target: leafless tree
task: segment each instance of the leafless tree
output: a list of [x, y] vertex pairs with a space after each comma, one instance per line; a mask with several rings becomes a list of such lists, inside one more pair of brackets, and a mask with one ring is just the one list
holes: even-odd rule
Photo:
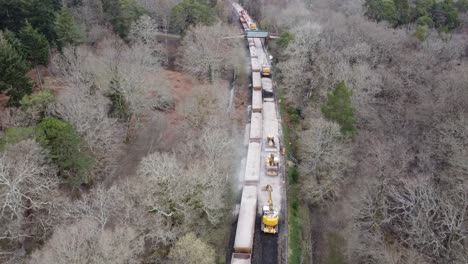
[[92, 190], [90, 194], [83, 195], [82, 198], [74, 202], [70, 209], [66, 211], [69, 218], [74, 219], [87, 218], [91, 219], [97, 223], [101, 229], [105, 228], [107, 223], [112, 220], [116, 223], [118, 217], [124, 218], [123, 213], [128, 205], [128, 201], [124, 200], [129, 197], [119, 188], [115, 185], [108, 189], [100, 184]]
[[309, 129], [304, 131], [300, 135], [299, 152], [301, 161], [299, 167], [299, 171], [304, 178], [303, 189], [304, 195], [312, 202], [317, 202], [323, 200], [334, 199], [338, 194], [339, 186], [345, 178], [345, 173], [351, 164], [349, 157], [350, 150], [346, 143], [346, 141], [341, 134], [339, 125], [321, 118], [311, 120]]
[[[0, 250], [6, 253], [11, 250], [11, 256], [8, 254], [0, 255], [0, 260], [5, 261], [12, 257], [16, 257], [16, 251], [20, 250], [25, 238], [28, 237], [32, 238], [44, 235], [54, 225], [54, 209], [57, 204], [58, 200], [55, 200], [59, 180], [56, 174], [57, 169], [52, 166], [47, 158], [47, 154], [34, 140], [26, 140], [13, 145], [9, 145], [5, 151], [0, 154], [0, 241], [3, 241]], [[14, 244], [19, 242], [20, 248]]]
[[146, 44], [153, 44], [156, 42], [157, 30], [157, 25], [155, 20], [154, 20], [150, 17], [146, 15], [143, 15], [136, 21], [132, 24], [129, 35], [130, 39], [135, 42], [142, 42]]
[[231, 27], [220, 23], [210, 26], [197, 26], [191, 29], [184, 38], [182, 50], [183, 50], [182, 60], [178, 63], [187, 71], [198, 78], [203, 79], [214, 80], [238, 66], [239, 58], [238, 54], [242, 51], [239, 50], [240, 44], [240, 40], [235, 38], [227, 39], [225, 38], [239, 35], [238, 31]]
[[177, 242], [173, 247], [169, 255], [169, 262], [174, 264], [178, 263], [193, 264], [210, 264], [216, 262], [216, 257], [214, 249], [205, 243], [200, 239], [196, 237], [195, 233], [188, 233], [177, 241]]
[[50, 239], [41, 250], [34, 252], [31, 257], [30, 263], [34, 264], [51, 263], [138, 263], [136, 256], [143, 250], [143, 241], [138, 239], [136, 233], [132, 228], [123, 226], [116, 226], [113, 230], [109, 229], [104, 230], [100, 229], [98, 223], [91, 220], [82, 220], [74, 224], [58, 228]]
[[72, 124], [85, 139], [92, 152], [102, 158], [114, 148], [116, 144], [123, 141], [122, 129], [115, 118], [108, 118], [108, 111], [109, 100], [104, 96], [106, 77], [110, 75], [105, 68], [105, 64], [88, 49], [80, 47], [76, 49], [65, 49], [62, 55], [58, 56], [54, 62], [54, 68], [57, 75], [65, 84], [65, 88], [60, 94], [55, 105], [51, 110]]

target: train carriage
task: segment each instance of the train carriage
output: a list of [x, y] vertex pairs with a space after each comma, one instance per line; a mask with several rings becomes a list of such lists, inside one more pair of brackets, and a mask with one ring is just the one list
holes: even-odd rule
[[251, 254], [253, 249], [254, 235], [256, 217], [257, 205], [257, 186], [244, 186], [242, 194], [241, 202], [238, 220], [236, 234], [234, 242], [234, 249], [235, 253], [247, 253]]

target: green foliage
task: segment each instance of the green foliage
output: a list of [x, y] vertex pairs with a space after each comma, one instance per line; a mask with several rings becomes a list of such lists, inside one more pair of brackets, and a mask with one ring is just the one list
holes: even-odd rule
[[67, 45], [75, 45], [79, 43], [82, 39], [82, 33], [80, 27], [78, 27], [69, 9], [64, 6], [57, 15], [55, 25], [55, 29], [57, 36], [57, 45], [61, 48]]
[[7, 30], [3, 33], [4, 37], [16, 51], [21, 52], [22, 46], [21, 42], [20, 41], [16, 36], [14, 32]]
[[278, 46], [282, 49], [286, 49], [289, 45], [290, 42], [294, 40], [294, 35], [291, 33], [286, 31], [281, 34], [279, 39], [278, 42]]
[[459, 25], [458, 14], [457, 8], [455, 6], [453, 0], [446, 0], [444, 1], [436, 4], [434, 8], [433, 15], [433, 19], [435, 23], [436, 27], [441, 28], [445, 27], [451, 30], [455, 29]]
[[216, 20], [216, 15], [215, 10], [203, 1], [189, 0], [185, 0], [181, 3], [180, 3], [173, 8], [172, 11], [173, 30], [178, 33], [184, 32], [188, 27], [200, 24], [209, 25], [213, 24]]
[[135, 0], [102, 0], [103, 4], [103, 9], [107, 14], [113, 26], [115, 31], [122, 37], [126, 37], [130, 31], [131, 25], [136, 20], [142, 15], [143, 11], [138, 5]]
[[47, 108], [50, 104], [54, 102], [54, 96], [50, 91], [46, 90], [45, 91], [41, 91], [33, 94], [24, 96], [20, 101], [21, 109], [23, 111], [37, 117], [42, 118], [44, 117], [44, 114]]
[[456, 6], [459, 12], [467, 12], [468, 10], [468, 0], [459, 0], [456, 2]]
[[110, 98], [111, 104], [109, 110], [109, 116], [117, 118], [124, 120], [127, 120], [130, 116], [129, 108], [124, 96], [121, 91], [120, 86], [120, 82], [118, 78], [114, 76], [111, 80], [110, 83], [110, 93], [108, 94], [109, 100]]
[[7, 29], [17, 33], [25, 24], [29, 20], [33, 27], [46, 36], [48, 40], [52, 42], [56, 39], [55, 29], [54, 31], [55, 12], [61, 8], [62, 4], [62, 0], [0, 0], [0, 29]]
[[52, 117], [46, 117], [37, 125], [36, 130], [38, 142], [49, 150], [49, 154], [52, 160], [56, 163], [60, 170], [63, 177], [67, 179], [72, 186], [77, 187], [82, 184], [86, 184], [90, 182], [89, 170], [92, 166], [93, 162], [92, 158], [84, 151], [83, 144], [76, 130], [68, 123]]
[[351, 97], [352, 93], [347, 87], [344, 81], [341, 81], [333, 92], [328, 95], [327, 101], [325, 105], [320, 109], [325, 117], [330, 120], [335, 121], [341, 126], [341, 131], [344, 135], [348, 135], [352, 136], [356, 133], [355, 122], [356, 122], [351, 104]]
[[389, 22], [392, 23], [392, 24], [396, 22], [396, 10], [395, 3], [391, 0], [367, 0], [365, 4], [366, 8], [367, 8], [366, 15], [371, 18], [377, 21], [381, 21], [384, 20]]
[[12, 127], [14, 128], [9, 128], [5, 129], [3, 136], [0, 140], [0, 151], [3, 151], [7, 145], [11, 144], [12, 145], [24, 140], [34, 138], [35, 134], [34, 127]]
[[[446, 0], [438, 2], [434, 0], [416, 0], [412, 8], [409, 0], [368, 0], [365, 2], [366, 14], [368, 17], [377, 21], [387, 21], [395, 25], [402, 25], [416, 21], [417, 25], [422, 26], [427, 26], [428, 28], [435, 27], [442, 31], [450, 31], [458, 27], [460, 23], [458, 19], [458, 11], [462, 12], [468, 10], [468, 0], [461, 0], [456, 3], [452, 0]], [[423, 30], [421, 26], [419, 30]]]
[[29, 65], [25, 62], [23, 58], [7, 40], [3, 36], [0, 31], [0, 92], [6, 93], [10, 98], [8, 104], [11, 105], [17, 105], [20, 99], [24, 96], [32, 92], [32, 84], [30, 79], [25, 76], [29, 69]]
[[410, 21], [410, 13], [411, 13], [409, 0], [394, 0], [395, 9], [396, 13], [396, 17], [397, 23], [401, 25], [406, 24]]
[[49, 60], [49, 52], [50, 48], [46, 37], [35, 29], [33, 27], [30, 22], [26, 22], [25, 26], [22, 28], [18, 34], [18, 37], [21, 43], [21, 51], [24, 56], [29, 60], [33, 62], [38, 64], [47, 65]]
[[434, 27], [434, 23], [432, 19], [430, 17], [426, 16], [422, 16], [417, 19], [416, 24], [419, 26], [425, 26], [429, 28], [430, 28]]
[[428, 30], [429, 30], [428, 26], [424, 25], [417, 25], [416, 30], [416, 36], [420, 41], [424, 41], [427, 37], [428, 35]]
[[293, 168], [288, 169], [288, 175], [290, 182], [294, 184], [298, 183], [299, 175], [297, 170], [296, 167], [291, 167]]

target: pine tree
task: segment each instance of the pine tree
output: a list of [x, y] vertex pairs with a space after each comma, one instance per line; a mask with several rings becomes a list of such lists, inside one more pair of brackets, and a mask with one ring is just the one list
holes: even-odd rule
[[341, 81], [333, 92], [328, 95], [327, 101], [325, 105], [320, 109], [325, 117], [330, 120], [335, 121], [341, 126], [341, 131], [344, 135], [348, 135], [353, 136], [356, 132], [355, 123], [355, 119], [353, 111], [351, 104], [351, 97], [352, 93], [347, 87], [344, 81]]
[[34, 63], [34, 65], [40, 64], [47, 65], [49, 60], [49, 45], [46, 37], [35, 29], [32, 26], [28, 21], [26, 24], [21, 30], [18, 35], [19, 40], [21, 41], [22, 47], [22, 52], [27, 59]]
[[31, 80], [25, 76], [29, 69], [28, 65], [22, 57], [4, 37], [0, 31], [0, 91], [4, 93], [10, 97], [8, 104], [11, 105], [18, 105], [19, 100], [25, 95], [32, 93], [32, 87]]
[[57, 36], [57, 43], [60, 49], [61, 48], [67, 45], [75, 45], [80, 42], [82, 38], [82, 34], [80, 28], [76, 24], [76, 22], [73, 17], [70, 11], [67, 7], [63, 7], [57, 15], [55, 25], [55, 29]]
[[409, 23], [410, 17], [410, 5], [409, 0], [394, 0], [395, 7], [396, 13], [396, 17], [399, 25], [400, 24], [401, 25]]

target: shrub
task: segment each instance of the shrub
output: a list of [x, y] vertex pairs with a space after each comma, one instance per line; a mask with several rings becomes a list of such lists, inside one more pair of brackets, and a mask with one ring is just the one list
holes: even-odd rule
[[11, 144], [15, 144], [21, 141], [34, 138], [34, 127], [14, 127], [12, 128], [7, 128], [4, 132], [3, 136], [0, 140], [0, 151], [3, 151], [7, 145]]

